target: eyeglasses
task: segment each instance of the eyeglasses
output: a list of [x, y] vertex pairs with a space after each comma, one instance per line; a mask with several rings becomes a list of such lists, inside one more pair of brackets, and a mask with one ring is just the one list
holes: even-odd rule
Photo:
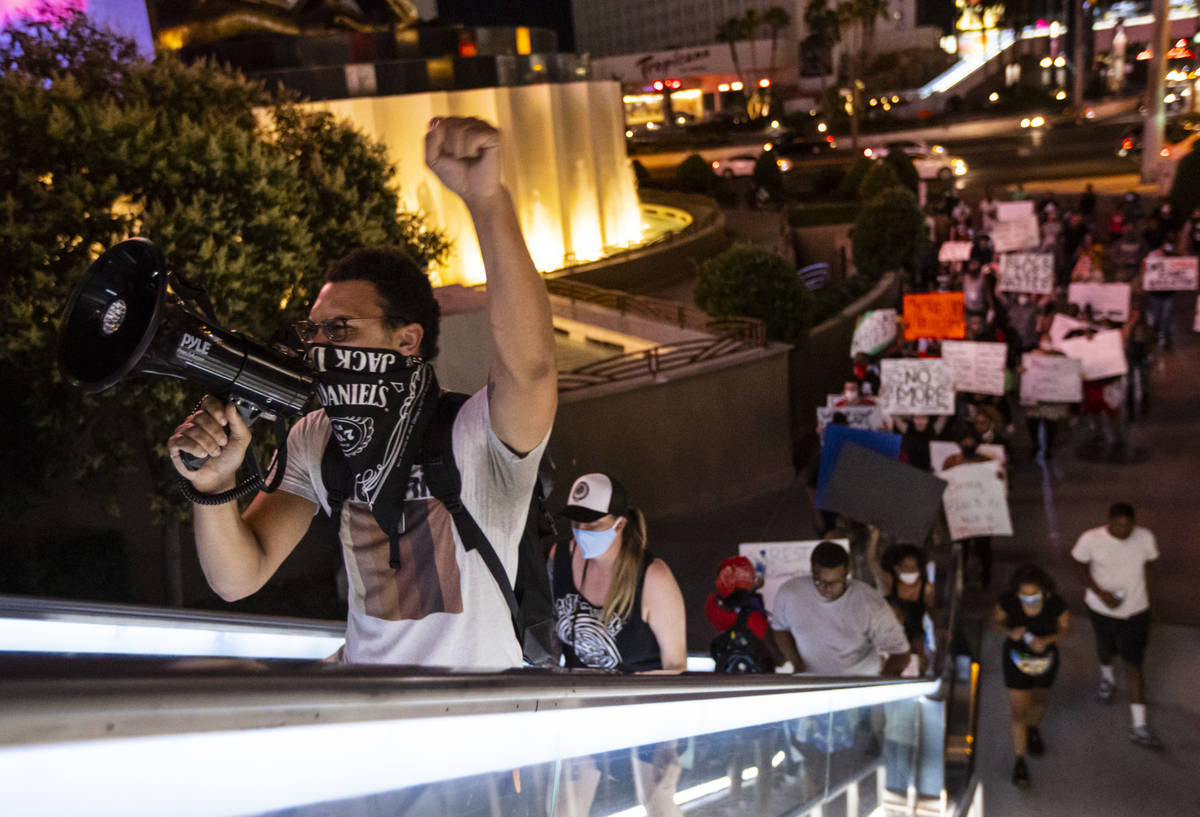
[[831, 590], [844, 585], [848, 582], [846, 578], [829, 581], [824, 581], [813, 577], [813, 584], [819, 589], [827, 589]]
[[321, 331], [330, 342], [337, 343], [345, 341], [348, 335], [350, 323], [362, 321], [391, 319], [409, 322], [404, 316], [394, 315], [379, 316], [362, 318], [335, 317], [319, 321], [305, 320], [299, 320], [293, 323], [293, 327], [302, 342], [310, 343]]

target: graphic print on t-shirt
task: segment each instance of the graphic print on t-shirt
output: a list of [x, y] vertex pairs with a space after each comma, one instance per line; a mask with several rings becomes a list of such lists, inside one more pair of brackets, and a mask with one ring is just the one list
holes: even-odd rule
[[593, 668], [616, 669], [622, 660], [616, 644], [616, 638], [623, 628], [623, 620], [614, 614], [606, 627], [600, 622], [601, 609], [594, 606], [574, 592], [555, 600], [555, 608], [558, 636], [563, 643], [571, 645], [578, 659], [583, 665]]
[[366, 503], [349, 500], [344, 504], [341, 536], [352, 590], [350, 604], [372, 617], [392, 621], [421, 619], [433, 613], [463, 613], [460, 571], [457, 562], [452, 518], [442, 503], [432, 498], [418, 468], [414, 469], [409, 481], [402, 521], [404, 528], [399, 540], [400, 569], [393, 569], [389, 562], [389, 542]]

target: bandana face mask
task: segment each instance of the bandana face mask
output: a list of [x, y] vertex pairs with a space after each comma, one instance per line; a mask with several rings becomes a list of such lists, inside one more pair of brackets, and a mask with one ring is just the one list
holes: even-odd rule
[[331, 422], [333, 433], [354, 477], [353, 499], [365, 502], [373, 508], [381, 497], [399, 514], [404, 497], [392, 489], [406, 487], [417, 446], [412, 445], [414, 440], [419, 441], [439, 391], [432, 366], [419, 357], [402, 355], [393, 349], [367, 348], [322, 344], [309, 346], [308, 356], [316, 372], [317, 394]]

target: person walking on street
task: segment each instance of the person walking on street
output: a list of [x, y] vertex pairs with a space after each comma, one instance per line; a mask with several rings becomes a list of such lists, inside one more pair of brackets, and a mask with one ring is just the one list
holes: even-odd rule
[[1014, 785], [1027, 786], [1030, 779], [1025, 755], [1039, 756], [1045, 751], [1040, 728], [1044, 716], [1048, 694], [1058, 671], [1059, 657], [1057, 642], [1069, 629], [1069, 614], [1065, 601], [1056, 593], [1053, 580], [1037, 565], [1026, 564], [1016, 570], [1006, 591], [999, 596], [992, 619], [1006, 634], [1001, 657], [1005, 685], [1008, 690], [1012, 716], [1012, 737], [1016, 757], [1012, 778]]
[[1105, 704], [1112, 699], [1115, 687], [1113, 661], [1118, 654], [1124, 662], [1127, 697], [1130, 702], [1132, 725], [1128, 739], [1147, 748], [1161, 748], [1161, 743], [1147, 725], [1145, 685], [1142, 665], [1149, 638], [1150, 605], [1147, 576], [1150, 566], [1159, 555], [1154, 534], [1146, 528], [1135, 525], [1135, 511], [1129, 503], [1119, 502], [1110, 507], [1108, 524], [1083, 532], [1070, 552], [1086, 590], [1085, 598], [1095, 633], [1101, 676], [1097, 697]]

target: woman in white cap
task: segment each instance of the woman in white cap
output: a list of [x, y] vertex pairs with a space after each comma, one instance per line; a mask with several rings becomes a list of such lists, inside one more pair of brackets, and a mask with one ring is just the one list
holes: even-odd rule
[[615, 669], [624, 672], [682, 672], [686, 667], [685, 611], [681, 591], [669, 567], [646, 550], [646, 527], [642, 512], [629, 506], [624, 486], [607, 474], [591, 473], [579, 477], [572, 486], [563, 515], [572, 521], [573, 541], [566, 547], [555, 546], [550, 555], [550, 573], [559, 635], [568, 667]]
[[[571, 521], [573, 538], [567, 545], [555, 545], [550, 554], [549, 569], [557, 621], [566, 667], [607, 669], [625, 672], [682, 672], [686, 667], [685, 611], [681, 592], [667, 564], [646, 550], [646, 527], [642, 512], [629, 506], [623, 485], [605, 473], [584, 474], [573, 483], [563, 515]], [[631, 748], [634, 790], [648, 817], [683, 817], [673, 797], [681, 770], [674, 741]], [[585, 817], [590, 811], [601, 774], [594, 758], [582, 757], [565, 763], [562, 792], [554, 808], [554, 817]]]

